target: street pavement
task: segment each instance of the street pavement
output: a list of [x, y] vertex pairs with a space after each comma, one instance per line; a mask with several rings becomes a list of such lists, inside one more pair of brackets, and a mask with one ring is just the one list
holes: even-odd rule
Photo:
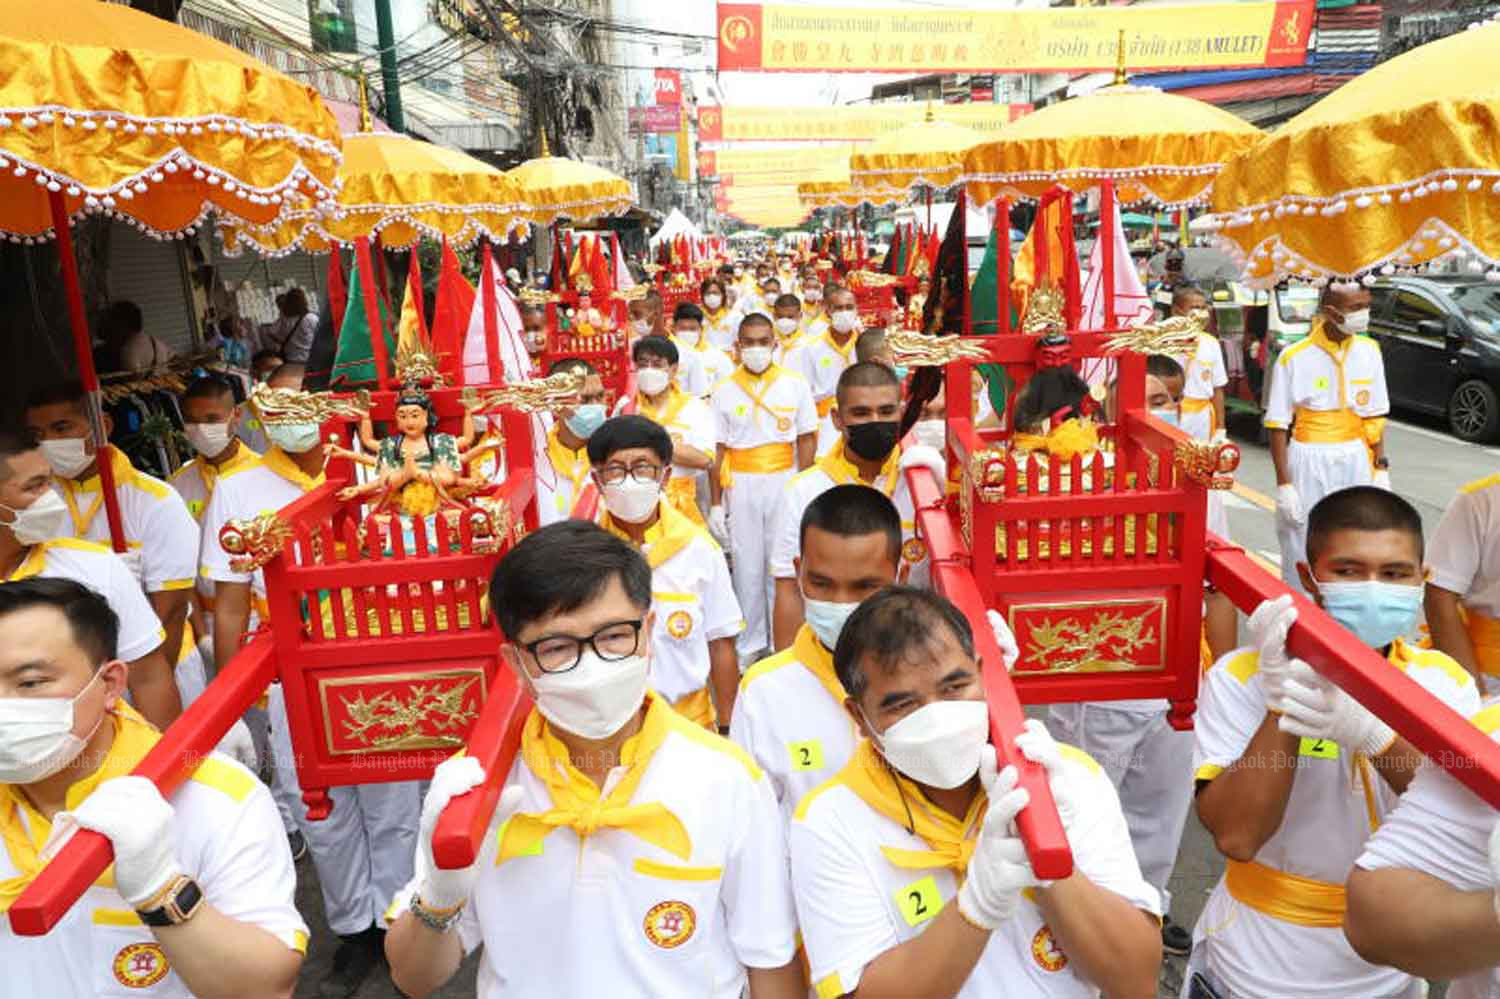
[[[1500, 447], [1465, 443], [1447, 434], [1441, 422], [1399, 412], [1387, 425], [1387, 447], [1394, 489], [1413, 503], [1422, 515], [1425, 532], [1430, 536], [1451, 499], [1463, 484], [1500, 469]], [[1274, 524], [1275, 479], [1268, 449], [1257, 442], [1257, 427], [1249, 417], [1230, 414], [1230, 430], [1243, 452], [1235, 490], [1226, 498], [1232, 540], [1246, 548], [1268, 571], [1277, 572], [1280, 560]], [[1179, 924], [1191, 929], [1223, 870], [1223, 861], [1195, 814], [1190, 813], [1176, 869], [1170, 883], [1173, 916]], [[298, 904], [312, 931], [312, 943], [296, 995], [297, 999], [317, 999], [317, 982], [329, 966], [336, 943], [323, 921], [315, 873], [309, 859], [299, 864]], [[476, 960], [472, 957], [448, 985], [434, 995], [440, 999], [473, 997]], [[400, 995], [383, 969], [373, 974], [358, 994], [359, 999], [397, 999]], [[1164, 961], [1159, 997], [1178, 997], [1186, 959], [1176, 958]], [[1443, 990], [1438, 988], [1431, 995], [1440, 999]]]

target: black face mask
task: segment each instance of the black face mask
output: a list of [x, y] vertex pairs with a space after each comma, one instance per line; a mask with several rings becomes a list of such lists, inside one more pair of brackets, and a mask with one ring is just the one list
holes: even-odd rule
[[899, 421], [874, 421], [845, 426], [847, 448], [860, 458], [869, 461], [882, 461], [888, 457], [897, 444], [899, 432]]

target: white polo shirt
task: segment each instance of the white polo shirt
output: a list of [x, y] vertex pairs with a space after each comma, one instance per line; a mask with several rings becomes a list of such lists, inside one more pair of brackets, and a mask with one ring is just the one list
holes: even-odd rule
[[251, 519], [263, 513], [278, 511], [323, 482], [323, 476], [311, 477], [304, 476], [287, 455], [274, 446], [256, 463], [221, 476], [204, 516], [200, 572], [209, 581], [250, 583], [254, 595], [264, 599], [266, 590], [262, 571], [258, 569], [252, 573], [240, 572], [231, 567], [229, 554], [224, 551], [219, 541], [219, 532], [229, 519]]
[[871, 485], [891, 499], [901, 519], [903, 542], [899, 569], [901, 581], [925, 586], [930, 574], [926, 546], [915, 534], [914, 508], [905, 478], [899, 471], [900, 450], [893, 451], [874, 484], [862, 482], [852, 464], [844, 456], [844, 440], [839, 438], [825, 455], [813, 465], [796, 474], [786, 485], [776, 511], [770, 549], [770, 571], [774, 578], [791, 578], [796, 575], [794, 560], [800, 553], [800, 530], [802, 517], [812, 501], [836, 485], [852, 483]]
[[1444, 514], [1428, 545], [1427, 560], [1432, 584], [1460, 595], [1464, 606], [1489, 617], [1500, 617], [1500, 474], [1494, 474], [1469, 483], [1461, 488]]
[[[651, 639], [651, 686], [671, 704], [706, 687], [710, 666], [708, 642], [734, 637], [744, 630], [745, 622], [732, 587], [724, 554], [706, 530], [692, 522], [669, 505], [661, 503], [658, 523], [646, 531], [646, 540], [641, 549], [652, 569], [652, 605], [655, 615]], [[601, 518], [602, 527], [629, 541], [624, 532], [616, 529], [606, 511]]]
[[[633, 766], [645, 768], [629, 804], [661, 803], [681, 824], [692, 846], [684, 859], [624, 828], [605, 825], [585, 838], [564, 824], [525, 851], [484, 870], [457, 926], [466, 953], [483, 944], [477, 983], [478, 998], [564, 996], [650, 997], [654, 999], [740, 999], [746, 984], [746, 968], [776, 968], [790, 962], [796, 950], [796, 922], [788, 879], [783, 824], [764, 774], [741, 749], [676, 714], [652, 694]], [[525, 790], [520, 813], [542, 815], [555, 807], [551, 790], [525, 762], [529, 754], [539, 767], [564, 767], [567, 753], [553, 737], [533, 741], [531, 734], [546, 727], [534, 710], [506, 786], [518, 784]], [[633, 769], [622, 766], [611, 770], [600, 793], [605, 799]], [[397, 897], [391, 916], [404, 910], [417, 886], [413, 883]]]
[[[215, 752], [172, 796], [174, 852], [183, 873], [198, 881], [206, 903], [232, 919], [261, 928], [294, 950], [305, 953], [308, 931], [294, 904], [295, 872], [280, 818], [267, 788], [241, 764]], [[192, 994], [170, 965], [164, 951], [115, 887], [91, 886], [49, 933], [41, 937], [13, 936], [8, 922], [0, 918], [0, 962], [5, 967], [2, 990], [6, 996], [63, 999], [140, 996], [144, 999], [186, 999]], [[1, 822], [16, 822], [36, 850], [45, 842], [51, 826], [29, 807], [21, 807], [7, 786], [0, 789]], [[9, 841], [0, 852], [0, 882], [21, 873]], [[113, 720], [116, 725], [150, 726], [127, 708], [121, 713], [133, 721]], [[70, 790], [69, 808], [77, 805]]]
[[[1403, 972], [1367, 963], [1354, 952], [1340, 927], [1306, 926], [1275, 918], [1234, 899], [1222, 878], [1212, 893], [1195, 930], [1195, 948], [1200, 948], [1210, 970], [1234, 995], [1303, 996], [1315, 999], [1400, 995], [1412, 980]], [[1256, 853], [1254, 862], [1277, 871], [1341, 887], [1372, 831], [1384, 822], [1398, 797], [1366, 759], [1351, 756], [1336, 743], [1303, 739], [1299, 747], [1298, 768], [1280, 826]], [[1267, 712], [1257, 652], [1239, 648], [1220, 659], [1204, 677], [1195, 720], [1194, 772], [1196, 780], [1211, 780], [1241, 757]], [[1391, 651], [1392, 664], [1466, 717], [1478, 709], [1478, 693], [1471, 677], [1441, 652], [1411, 648], [1398, 640]]]
[[838, 437], [838, 433], [832, 422], [830, 413], [835, 403], [837, 383], [843, 372], [855, 362], [856, 334], [851, 334], [846, 344], [841, 347], [834, 341], [832, 333], [825, 329], [818, 333], [804, 333], [797, 348], [791, 353], [787, 363], [801, 374], [809, 383], [819, 415], [819, 432], [817, 453], [821, 456], [831, 448]]
[[[797, 911], [817, 996], [826, 999], [855, 991], [867, 966], [883, 953], [920, 935], [945, 905], [954, 904], [960, 881], [949, 867], [907, 868], [894, 865], [881, 850], [930, 851], [931, 844], [873, 808], [850, 785], [851, 772], [863, 765], [858, 757], [875, 751], [862, 741], [844, 770], [801, 800], [788, 834]], [[1095, 997], [1099, 989], [1079, 976], [1046, 925], [1040, 907], [1024, 898], [1017, 913], [993, 932], [975, 968], [957, 994], [960, 999], [1033, 999], [1037, 997]], [[1065, 765], [1082, 788], [1071, 840], [1076, 871], [1152, 915], [1161, 915], [1158, 893], [1142, 878], [1116, 792], [1101, 768], [1083, 752], [1064, 746]]]
[[817, 415], [807, 382], [800, 375], [773, 364], [758, 378], [739, 367], [732, 376], [719, 384], [712, 393], [710, 407], [714, 415], [716, 441], [731, 449], [748, 449], [771, 443], [795, 443], [800, 435], [814, 432], [817, 428]]
[[[682, 389], [676, 389], [656, 408], [638, 392], [635, 398], [635, 413], [649, 418], [668, 431], [675, 444], [686, 444], [712, 457], [716, 449], [713, 415], [706, 400], [691, 395]], [[707, 472], [673, 462], [672, 477], [694, 479], [700, 498], [707, 495]], [[616, 416], [624, 408], [627, 397], [623, 397], [616, 407]]]
[[737, 339], [738, 324], [742, 316], [733, 307], [725, 307], [713, 313], [704, 307], [703, 335], [712, 346], [722, 351], [729, 351]]
[[5, 582], [13, 582], [34, 577], [67, 579], [88, 587], [101, 595], [119, 619], [117, 656], [127, 663], [143, 658], [162, 645], [165, 635], [158, 616], [128, 567], [112, 550], [102, 545], [73, 538], [61, 538], [33, 546], [27, 556]]
[[[222, 476], [260, 462], [260, 455], [242, 443], [235, 455], [221, 467], [214, 467], [199, 456], [181, 466], [168, 482], [183, 499], [191, 515], [201, 525], [215, 487]], [[213, 583], [195, 571], [197, 588], [200, 599], [204, 601], [206, 611], [211, 614], [213, 594]]]
[[804, 623], [798, 631], [792, 646], [753, 665], [742, 677], [730, 725], [730, 738], [751, 754], [766, 773], [785, 817], [789, 820], [804, 795], [839, 772], [847, 762], [859, 737], [855, 724], [843, 707], [844, 691], [833, 670], [832, 655]]
[[[1192, 354], [1173, 355], [1184, 371], [1183, 398], [1193, 400], [1211, 401], [1216, 391], [1228, 384], [1222, 346], [1216, 337], [1207, 333], [1198, 334], [1196, 346]], [[1207, 441], [1212, 421], [1211, 411], [1205, 408], [1198, 412], [1182, 414], [1182, 430], [1194, 436]]]
[[[114, 475], [124, 533], [130, 549], [140, 551], [141, 585], [148, 593], [187, 589], [195, 585], [199, 528], [181, 497], [168, 484], [135, 469], [124, 454], [112, 446], [107, 451]], [[69, 507], [74, 536], [109, 546], [111, 537], [97, 474], [82, 483], [54, 476], [54, 485]]]
[[705, 397], [711, 393], [718, 383], [732, 374], [736, 363], [726, 353], [708, 341], [706, 331], [701, 334], [697, 346], [689, 346], [675, 336], [671, 338], [681, 354], [693, 356], [700, 366], [704, 376], [704, 390], [698, 394]]
[[[1496, 810], [1473, 794], [1441, 767], [1429, 763], [1420, 769], [1388, 818], [1366, 844], [1355, 864], [1362, 869], [1407, 868], [1437, 878], [1460, 891], [1492, 891], [1496, 887], [1489, 864], [1488, 841], [1497, 819]], [[1447, 990], [1448, 999], [1490, 999], [1500, 994], [1500, 954], [1495, 967], [1453, 980]], [[1493, 740], [1500, 741], [1500, 703], [1493, 699], [1470, 720]]]
[[1267, 428], [1284, 429], [1290, 428], [1297, 408], [1327, 413], [1347, 409], [1364, 419], [1386, 416], [1390, 408], [1381, 351], [1374, 340], [1364, 335], [1349, 337], [1336, 347], [1323, 335], [1321, 323], [1315, 321], [1312, 334], [1282, 352], [1275, 363], [1263, 423]]
[[576, 452], [571, 450], [558, 438], [559, 426], [554, 426], [548, 433], [538, 449], [535, 476], [539, 526], [545, 526], [569, 518], [575, 504], [589, 482], [590, 467], [586, 440]]

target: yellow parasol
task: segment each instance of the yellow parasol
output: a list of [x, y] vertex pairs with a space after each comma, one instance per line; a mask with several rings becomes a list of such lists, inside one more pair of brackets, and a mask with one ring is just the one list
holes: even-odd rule
[[1379, 65], [1328, 95], [1226, 166], [1213, 192], [1213, 225], [1219, 228], [1221, 243], [1240, 260], [1251, 283], [1267, 284], [1287, 275], [1313, 279], [1358, 277], [1378, 269], [1386, 273], [1443, 258], [1466, 261], [1470, 272], [1485, 270], [1500, 281], [1500, 50], [1500, 23], [1489, 23], [1422, 46]]
[[[118, 218], [158, 237], [192, 230], [210, 209], [262, 226], [282, 213], [289, 196], [305, 195], [316, 202], [332, 198], [341, 142], [334, 117], [312, 90], [231, 47], [127, 6], [83, 0], [6, 3], [0, 18], [0, 230], [14, 240], [56, 237], [81, 383], [89, 395], [96, 453], [106, 453], [98, 386], [69, 228], [72, 217], [85, 212]], [[114, 550], [124, 552], [126, 544], [110, 461], [99, 460], [101, 491]]]
[[505, 173], [465, 153], [393, 133], [361, 132], [344, 138], [344, 161], [338, 173], [342, 186], [336, 205], [303, 205], [278, 224], [269, 227], [221, 226], [227, 251], [235, 252], [243, 242], [253, 245], [263, 254], [272, 255], [298, 249], [325, 253], [334, 242], [352, 242], [361, 237], [378, 236], [384, 248], [406, 248], [424, 236], [464, 245], [481, 236], [503, 241], [515, 225], [522, 224], [515, 187]]
[[218, 41], [126, 6], [89, 0], [7, 3], [0, 20], [0, 217], [0, 233], [25, 238], [51, 237], [55, 222], [45, 195], [62, 193], [66, 214], [97, 213], [121, 218], [154, 235], [174, 234], [197, 224], [209, 208], [259, 225], [280, 215], [286, 197], [298, 191], [318, 201], [332, 197], [341, 141], [334, 118], [311, 88]]
[[946, 188], [957, 182], [963, 173], [963, 153], [984, 139], [979, 133], [950, 123], [935, 120], [929, 106], [924, 120], [892, 131], [852, 154], [850, 161], [850, 175], [855, 188], [879, 191], [893, 189], [904, 192], [919, 185], [935, 188]]
[[523, 218], [530, 223], [548, 225], [564, 217], [578, 223], [601, 216], [621, 214], [634, 204], [634, 192], [629, 181], [601, 167], [583, 162], [549, 155], [544, 135], [541, 157], [529, 160], [507, 172], [521, 205]]
[[964, 179], [973, 202], [981, 205], [1000, 197], [1037, 198], [1058, 183], [1079, 192], [1106, 180], [1114, 181], [1121, 204], [1149, 201], [1171, 208], [1202, 203], [1225, 161], [1253, 144], [1262, 134], [1250, 124], [1208, 103], [1150, 88], [1118, 82], [1092, 94], [1051, 105], [1011, 123], [1000, 137], [974, 146], [964, 156]]

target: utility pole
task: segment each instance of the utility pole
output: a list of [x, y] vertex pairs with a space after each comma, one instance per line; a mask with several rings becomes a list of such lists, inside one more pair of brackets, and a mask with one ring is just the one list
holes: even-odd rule
[[374, 0], [377, 31], [377, 41], [380, 51], [380, 59], [385, 101], [385, 118], [395, 132], [405, 132], [404, 117], [401, 99], [393, 23], [390, 0]]

